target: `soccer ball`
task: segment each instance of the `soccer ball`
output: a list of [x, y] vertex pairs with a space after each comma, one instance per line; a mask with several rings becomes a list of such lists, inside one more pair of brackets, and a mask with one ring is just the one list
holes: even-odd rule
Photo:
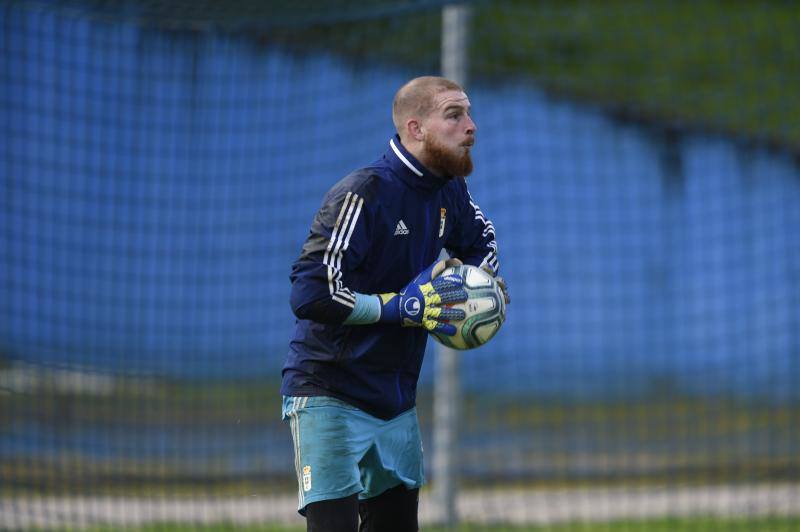
[[486, 343], [497, 333], [505, 319], [505, 301], [500, 287], [492, 276], [482, 269], [469, 265], [461, 265], [445, 269], [440, 275], [459, 274], [464, 280], [464, 287], [468, 295], [467, 301], [448, 305], [453, 308], [465, 310], [466, 316], [464, 320], [450, 322], [456, 329], [456, 334], [451, 336], [440, 333], [431, 333], [435, 340], [448, 347], [460, 350], [473, 349]]

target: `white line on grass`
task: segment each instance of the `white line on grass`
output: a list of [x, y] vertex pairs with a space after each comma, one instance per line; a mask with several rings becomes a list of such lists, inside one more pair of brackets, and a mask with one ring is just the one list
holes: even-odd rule
[[[461, 521], [478, 523], [549, 524], [572, 521], [597, 522], [614, 520], [696, 516], [741, 517], [800, 515], [800, 484], [760, 484], [752, 485], [690, 487], [595, 488], [552, 490], [468, 490], [459, 495], [457, 506]], [[133, 526], [163, 522], [204, 524], [227, 523], [239, 524], [276, 523], [302, 526], [304, 521], [296, 512], [296, 495], [277, 495], [230, 498], [130, 497], [52, 497], [48, 496], [10, 497], [0, 499], [0, 529], [43, 528], [81, 528], [101, 525], [114, 526]], [[420, 501], [420, 522], [430, 524], [437, 521], [437, 512], [430, 495], [430, 490], [424, 490]]]

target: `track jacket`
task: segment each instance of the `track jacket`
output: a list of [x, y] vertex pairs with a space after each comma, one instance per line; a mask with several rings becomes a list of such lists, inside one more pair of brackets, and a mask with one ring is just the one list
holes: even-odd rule
[[428, 334], [425, 329], [385, 323], [366, 325], [342, 325], [354, 307], [354, 292], [373, 294], [400, 291], [423, 270], [438, 259], [443, 248], [466, 264], [478, 266], [487, 265], [497, 273], [499, 267], [494, 227], [472, 200], [464, 178], [443, 179], [435, 176], [406, 150], [396, 135], [385, 154], [370, 166], [355, 171], [334, 185], [325, 196], [300, 255], [292, 267], [290, 304], [297, 318], [296, 330], [283, 371], [281, 394], [297, 396], [334, 396], [377, 417], [388, 420], [415, 406], [417, 384]]

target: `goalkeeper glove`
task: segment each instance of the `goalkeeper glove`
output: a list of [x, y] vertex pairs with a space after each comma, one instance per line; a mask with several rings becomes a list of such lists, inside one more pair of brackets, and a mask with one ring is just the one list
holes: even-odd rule
[[399, 293], [380, 294], [381, 308], [380, 322], [398, 323], [404, 326], [416, 326], [423, 327], [429, 331], [441, 333], [452, 336], [456, 333], [456, 327], [446, 322], [462, 320], [467, 316], [463, 310], [451, 308], [445, 305], [467, 301], [467, 293], [463, 286], [463, 278], [456, 274], [440, 276], [441, 272], [451, 266], [462, 265], [459, 259], [449, 259], [436, 262], [422, 272]]
[[485, 264], [480, 267], [492, 276], [495, 280], [500, 288], [505, 300], [506, 305], [510, 304], [510, 297], [509, 297], [507, 285], [503, 277], [498, 276], [494, 269]]

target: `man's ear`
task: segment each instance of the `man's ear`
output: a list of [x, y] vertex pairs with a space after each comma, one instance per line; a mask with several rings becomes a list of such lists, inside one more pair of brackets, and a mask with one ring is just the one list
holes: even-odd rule
[[406, 129], [408, 133], [409, 137], [417, 141], [422, 141], [424, 137], [424, 133], [422, 127], [422, 125], [420, 121], [416, 119], [409, 119], [406, 123]]

